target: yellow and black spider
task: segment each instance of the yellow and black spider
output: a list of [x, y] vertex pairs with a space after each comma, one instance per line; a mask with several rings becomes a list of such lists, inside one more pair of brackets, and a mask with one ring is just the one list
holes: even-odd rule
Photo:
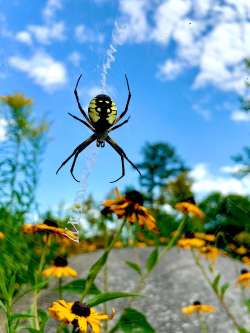
[[56, 172], [56, 173], [74, 156], [73, 162], [70, 171], [73, 178], [78, 182], [73, 173], [76, 161], [79, 154], [89, 145], [96, 140], [97, 147], [105, 147], [105, 141], [109, 143], [112, 148], [120, 155], [122, 166], [122, 175], [117, 179], [111, 182], [112, 183], [117, 181], [125, 175], [124, 159], [126, 159], [138, 172], [141, 175], [140, 171], [126, 155], [122, 148], [109, 136], [109, 132], [110, 132], [120, 127], [128, 122], [129, 117], [118, 125], [118, 123], [125, 115], [128, 110], [131, 94], [128, 80], [126, 75], [125, 75], [128, 91], [128, 97], [124, 111], [117, 117], [117, 108], [115, 103], [109, 96], [102, 94], [96, 96], [90, 101], [88, 109], [88, 116], [81, 105], [77, 91], [78, 85], [82, 75], [80, 75], [75, 86], [74, 93], [79, 109], [86, 121], [83, 120], [69, 113], [70, 116], [79, 121], [89, 128], [94, 133], [87, 139], [74, 149], [73, 153], [63, 162]]

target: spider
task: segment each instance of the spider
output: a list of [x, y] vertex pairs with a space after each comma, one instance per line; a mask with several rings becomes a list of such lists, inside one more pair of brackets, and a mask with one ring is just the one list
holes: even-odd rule
[[119, 122], [127, 113], [131, 97], [131, 93], [127, 76], [125, 76], [128, 92], [128, 97], [124, 111], [117, 117], [117, 107], [113, 100], [108, 96], [104, 94], [100, 94], [94, 97], [90, 102], [88, 108], [88, 116], [82, 107], [79, 98], [77, 90], [79, 82], [82, 76], [82, 73], [78, 79], [74, 90], [74, 94], [80, 111], [85, 120], [81, 119], [70, 113], [68, 113], [69, 115], [89, 128], [93, 133], [92, 135], [75, 148], [71, 155], [67, 159], [63, 161], [59, 168], [57, 169], [56, 174], [70, 159], [74, 157], [70, 171], [72, 176], [75, 181], [80, 182], [75, 177], [73, 171], [79, 154], [93, 142], [96, 140], [97, 147], [103, 148], [105, 145], [105, 141], [120, 155], [122, 167], [122, 175], [110, 183], [113, 183], [121, 179], [125, 174], [125, 170], [124, 159], [126, 159], [132, 166], [141, 175], [139, 170], [127, 156], [124, 151], [108, 134], [127, 123], [130, 117], [120, 123]]

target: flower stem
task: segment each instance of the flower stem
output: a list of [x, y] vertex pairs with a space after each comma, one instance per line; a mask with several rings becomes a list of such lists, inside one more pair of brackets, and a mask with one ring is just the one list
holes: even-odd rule
[[110, 253], [113, 248], [115, 243], [116, 243], [120, 236], [124, 226], [127, 221], [128, 220], [124, 219], [116, 233], [113, 239], [104, 252], [100, 258], [93, 264], [87, 277], [85, 287], [81, 296], [80, 301], [82, 302], [84, 298], [88, 293], [92, 286], [96, 278], [100, 271], [106, 263], [108, 258], [109, 253]]
[[38, 282], [38, 278], [42, 271], [45, 263], [47, 249], [46, 244], [43, 248], [38, 269], [35, 274], [35, 285], [33, 293], [33, 304], [32, 306], [34, 318], [33, 320], [34, 328], [39, 330], [40, 328], [38, 314], [38, 300], [39, 294], [37, 286]]
[[62, 287], [62, 278], [60, 278], [62, 277], [58, 278], [58, 287], [59, 299], [62, 299], [63, 298]]
[[[108, 268], [107, 261], [104, 266], [103, 273], [103, 291], [106, 292], [108, 291]], [[108, 236], [106, 224], [104, 222], [104, 242], [105, 250], [107, 249], [108, 243]], [[108, 331], [108, 321], [105, 321], [103, 327], [105, 333], [109, 332]], [[106, 301], [103, 305], [104, 313], [107, 313], [108, 311], [107, 305]]]
[[203, 319], [201, 314], [199, 313], [197, 313], [197, 317], [199, 322], [200, 330], [201, 333], [208, 333], [208, 328], [207, 324], [204, 319]]
[[215, 295], [218, 300], [223, 308], [225, 312], [232, 322], [237, 331], [240, 331], [241, 327], [238, 323], [234, 316], [229, 309], [227, 305], [224, 301], [223, 299], [216, 291], [213, 287], [212, 281], [210, 279], [204, 267], [201, 263], [199, 258], [195, 253], [193, 249], [192, 248], [191, 252], [194, 260], [197, 266], [200, 270], [203, 276], [211, 288]]

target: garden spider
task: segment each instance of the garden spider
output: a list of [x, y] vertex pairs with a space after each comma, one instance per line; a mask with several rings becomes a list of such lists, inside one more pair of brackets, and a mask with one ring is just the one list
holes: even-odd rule
[[74, 90], [74, 94], [80, 111], [86, 121], [81, 119], [70, 113], [68, 113], [70, 116], [79, 121], [90, 129], [93, 133], [91, 136], [74, 149], [72, 153], [60, 166], [56, 172], [56, 175], [62, 167], [74, 156], [73, 162], [70, 170], [71, 174], [75, 181], [80, 182], [75, 177], [73, 173], [76, 161], [80, 153], [89, 145], [96, 140], [97, 147], [105, 147], [105, 141], [120, 155], [122, 166], [122, 175], [117, 179], [111, 182], [112, 183], [117, 181], [125, 175], [125, 170], [124, 159], [126, 159], [138, 172], [141, 175], [140, 171], [126, 155], [122, 148], [109, 136], [109, 132], [113, 131], [127, 123], [129, 119], [129, 117], [118, 125], [118, 123], [125, 115], [127, 113], [131, 96], [129, 84], [126, 74], [125, 75], [128, 91], [128, 97], [124, 111], [116, 118], [117, 114], [117, 108], [115, 103], [109, 96], [102, 94], [96, 96], [90, 101], [88, 109], [88, 116], [85, 112], [80, 103], [77, 88], [82, 75], [79, 76]]

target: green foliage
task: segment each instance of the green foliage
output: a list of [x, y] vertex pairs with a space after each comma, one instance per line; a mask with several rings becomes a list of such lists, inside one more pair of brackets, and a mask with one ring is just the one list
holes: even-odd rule
[[223, 300], [226, 292], [230, 286], [230, 284], [229, 283], [225, 283], [221, 285], [220, 286], [221, 276], [220, 274], [217, 274], [215, 278], [212, 283], [212, 287], [217, 295]]
[[116, 291], [114, 292], [107, 292], [101, 293], [97, 295], [94, 297], [90, 298], [87, 302], [90, 307], [93, 307], [103, 303], [107, 302], [111, 300], [122, 298], [134, 297], [138, 297], [139, 296], [138, 294], [121, 292], [120, 291]]
[[235, 162], [241, 165], [237, 173], [238, 176], [243, 177], [249, 174], [250, 170], [250, 147], [246, 147], [248, 146], [244, 147], [242, 152], [238, 154], [233, 156], [232, 158], [234, 161]]
[[121, 331], [125, 333], [157, 333], [154, 329], [149, 323], [144, 315], [140, 312], [132, 308], [126, 308], [123, 313], [119, 320], [115, 326], [109, 333], [114, 333], [118, 331]]
[[1, 144], [0, 166], [0, 204], [7, 206], [13, 212], [19, 212], [24, 213], [30, 210], [35, 199], [35, 190], [37, 186], [39, 174], [39, 166], [41, 159], [41, 155], [44, 150], [46, 139], [46, 133], [48, 129], [48, 124], [43, 120], [35, 124], [30, 106], [32, 105], [32, 100], [28, 99], [20, 94], [12, 95], [1, 97], [1, 101], [6, 107], [1, 110], [7, 122], [7, 139]]
[[[61, 286], [62, 291], [65, 291], [73, 293], [81, 294], [85, 288], [86, 286], [86, 280], [84, 279], [78, 279], [70, 282]], [[100, 291], [95, 284], [92, 284], [91, 288], [89, 289], [88, 294], [93, 294], [95, 295], [100, 293]]]
[[147, 259], [146, 262], [146, 268], [148, 272], [151, 272], [153, 270], [157, 263], [159, 255], [159, 251], [158, 248], [155, 248], [150, 254]]
[[166, 202], [170, 203], [170, 204], [174, 205], [179, 202], [185, 201], [187, 199], [191, 197], [193, 197], [192, 188], [191, 190], [192, 186], [193, 183], [191, 178], [189, 177], [188, 172], [182, 172], [174, 179], [168, 182], [161, 190], [161, 194], [164, 199], [163, 203]]
[[132, 269], [140, 275], [142, 275], [142, 272], [140, 267], [137, 263], [129, 261], [126, 261], [126, 264]]
[[168, 180], [182, 172], [186, 170], [183, 162], [180, 158], [176, 153], [174, 148], [168, 144], [159, 142], [154, 144], [146, 144], [143, 150], [143, 160], [138, 166], [142, 173], [142, 175], [139, 180], [141, 185], [145, 190], [147, 194], [147, 198], [148, 202], [152, 205], [154, 201], [155, 190], [160, 188], [165, 185]]

